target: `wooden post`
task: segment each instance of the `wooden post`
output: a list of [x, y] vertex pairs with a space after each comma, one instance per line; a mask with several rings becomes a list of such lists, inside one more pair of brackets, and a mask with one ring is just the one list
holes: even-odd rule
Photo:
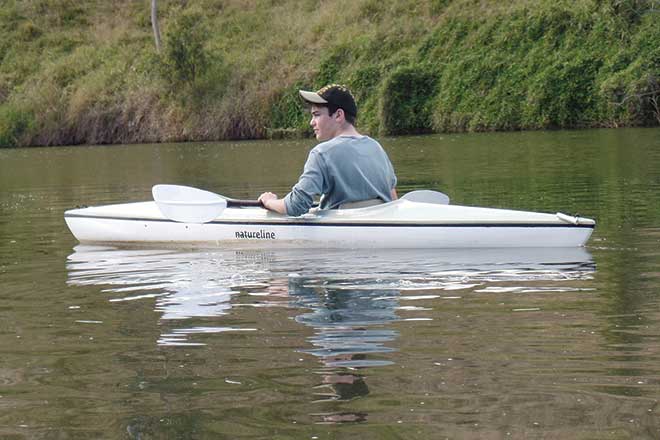
[[157, 14], [157, 0], [151, 0], [151, 18], [152, 26], [154, 34], [156, 50], [159, 54], [161, 50], [161, 38], [158, 21]]

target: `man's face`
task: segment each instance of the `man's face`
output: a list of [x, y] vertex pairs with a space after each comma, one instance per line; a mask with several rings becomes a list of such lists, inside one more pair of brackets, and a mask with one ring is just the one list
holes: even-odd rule
[[314, 131], [317, 141], [325, 141], [333, 138], [337, 135], [340, 125], [337, 119], [337, 112], [333, 115], [329, 115], [328, 108], [323, 106], [311, 105], [310, 112], [312, 116], [310, 124]]

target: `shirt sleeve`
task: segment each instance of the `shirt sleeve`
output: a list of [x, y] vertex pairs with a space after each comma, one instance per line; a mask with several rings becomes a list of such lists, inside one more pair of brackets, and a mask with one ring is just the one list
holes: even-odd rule
[[307, 212], [312, 207], [315, 195], [321, 195], [324, 191], [324, 183], [325, 179], [322, 168], [322, 159], [316, 150], [312, 150], [309, 155], [302, 174], [290, 193], [284, 199], [287, 215], [292, 216], [298, 216]]

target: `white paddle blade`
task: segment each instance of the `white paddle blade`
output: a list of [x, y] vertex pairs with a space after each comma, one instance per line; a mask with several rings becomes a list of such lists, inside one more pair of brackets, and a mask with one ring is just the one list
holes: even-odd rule
[[441, 204], [448, 205], [450, 202], [450, 198], [445, 194], [437, 191], [429, 190], [416, 190], [405, 194], [401, 198], [411, 201], [424, 203]]
[[217, 194], [207, 191], [185, 186], [161, 184], [153, 186], [152, 191], [153, 198], [164, 217], [178, 222], [191, 223], [205, 223], [213, 220], [219, 216], [227, 206], [227, 201]]

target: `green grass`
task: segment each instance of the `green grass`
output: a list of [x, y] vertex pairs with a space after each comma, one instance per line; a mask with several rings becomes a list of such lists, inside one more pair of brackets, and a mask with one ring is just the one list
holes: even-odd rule
[[359, 101], [359, 129], [376, 134], [660, 125], [660, 0], [516, 0], [508, 3], [495, 0], [339, 0], [331, 3], [314, 0], [239, 0], [159, 1], [159, 14], [164, 50], [156, 54], [151, 27], [148, 1], [6, 0], [0, 14], [0, 146], [126, 143], [257, 138], [308, 135], [308, 118], [295, 92], [300, 88], [314, 89], [335, 81], [349, 85]]

